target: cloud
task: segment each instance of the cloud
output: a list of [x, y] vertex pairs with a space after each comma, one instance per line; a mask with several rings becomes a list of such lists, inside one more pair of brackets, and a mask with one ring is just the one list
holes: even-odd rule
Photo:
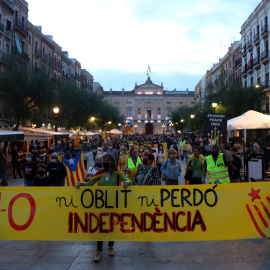
[[189, 75], [193, 78], [203, 75], [213, 62], [224, 55], [227, 48], [234, 38], [239, 39], [241, 26], [253, 10], [258, 5], [258, 0], [203, 0], [193, 0], [189, 1], [183, 0], [126, 0], [79, 0], [75, 2], [70, 0], [47, 0], [45, 5], [43, 1], [29, 0], [29, 17], [33, 24], [42, 24], [44, 33], [53, 35], [56, 42], [65, 50], [69, 51], [70, 56], [78, 59], [83, 67], [93, 72], [94, 77], [102, 71], [104, 72], [100, 78], [107, 81], [121, 78], [117, 76], [110, 76], [112, 69], [122, 75], [132, 73], [136, 75], [145, 73], [149, 63], [154, 74], [175, 74], [169, 79], [176, 79], [175, 84], [178, 84], [177, 75], [184, 80], [186, 79], [181, 75], [186, 74], [187, 85], [189, 85]]

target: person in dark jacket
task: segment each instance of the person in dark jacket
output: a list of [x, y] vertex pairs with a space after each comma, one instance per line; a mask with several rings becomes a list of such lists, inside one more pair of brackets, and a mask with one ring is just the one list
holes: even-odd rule
[[34, 179], [36, 175], [37, 169], [36, 164], [33, 160], [33, 154], [29, 152], [29, 153], [26, 154], [26, 160], [23, 165], [24, 183], [25, 186], [32, 186], [34, 181]]
[[12, 159], [12, 164], [13, 174], [13, 178], [15, 179], [17, 178], [15, 173], [17, 169], [17, 172], [21, 179], [22, 178], [24, 177], [21, 174], [19, 165], [18, 160], [18, 154], [17, 147], [15, 144], [12, 148], [11, 152], [10, 152]]
[[51, 182], [51, 186], [65, 186], [65, 178], [67, 174], [67, 172], [65, 166], [59, 161], [58, 160], [58, 154], [56, 153], [52, 153], [51, 156], [51, 160], [48, 165], [47, 168], [47, 172], [49, 173], [49, 177]]
[[6, 159], [2, 150], [0, 150], [0, 181], [2, 186], [6, 186], [8, 185], [7, 180], [7, 169], [8, 163]]
[[39, 164], [37, 170], [37, 175], [34, 180], [33, 186], [51, 186], [51, 183], [49, 178], [46, 174], [46, 168], [45, 164]]

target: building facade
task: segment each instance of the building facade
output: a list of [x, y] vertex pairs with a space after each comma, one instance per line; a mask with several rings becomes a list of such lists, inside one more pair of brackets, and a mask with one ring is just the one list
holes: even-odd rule
[[248, 87], [256, 85], [263, 85], [269, 88], [269, 39], [270, 33], [269, 29], [270, 7], [270, 1], [262, 0], [246, 21], [244, 23], [241, 28], [242, 57], [242, 72], [241, 76], [243, 85]]
[[139, 133], [156, 134], [161, 134], [170, 129], [171, 117], [172, 110], [176, 109], [182, 106], [195, 106], [195, 91], [176, 91], [176, 89], [172, 91], [165, 91], [163, 85], [164, 84], [159, 85], [153, 84], [149, 76], [147, 80], [144, 84], [140, 85], [135, 84], [135, 88], [131, 91], [125, 91], [123, 88], [122, 91], [104, 91], [104, 100], [105, 100], [118, 108], [121, 115], [125, 117], [126, 122], [131, 122], [135, 127], [134, 131]]

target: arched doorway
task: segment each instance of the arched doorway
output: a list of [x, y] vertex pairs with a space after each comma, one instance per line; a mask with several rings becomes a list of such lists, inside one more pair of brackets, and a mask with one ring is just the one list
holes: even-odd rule
[[145, 133], [148, 134], [153, 134], [153, 124], [151, 123], [147, 123], [145, 126]]

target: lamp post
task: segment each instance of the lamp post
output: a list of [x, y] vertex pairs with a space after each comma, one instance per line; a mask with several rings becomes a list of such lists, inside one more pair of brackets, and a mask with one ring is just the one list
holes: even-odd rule
[[119, 128], [119, 132], [121, 128], [121, 123], [118, 123]]
[[214, 103], [213, 101], [212, 106], [214, 108], [214, 112], [215, 114], [215, 110], [218, 104], [215, 102]]
[[180, 120], [181, 124], [181, 133], [183, 133], [183, 124], [184, 126], [183, 122], [184, 124], [184, 119], [182, 119]]
[[163, 132], [163, 136], [164, 134], [165, 124], [163, 122], [162, 126]]
[[58, 107], [54, 107], [53, 109], [55, 120], [55, 132], [57, 132], [57, 119], [59, 111], [59, 108]]
[[173, 134], [172, 131], [173, 123], [170, 123], [169, 125], [171, 129], [171, 136]]
[[191, 119], [192, 127], [192, 133], [193, 131], [193, 120], [195, 116], [196, 115], [192, 114], [190, 115]]

